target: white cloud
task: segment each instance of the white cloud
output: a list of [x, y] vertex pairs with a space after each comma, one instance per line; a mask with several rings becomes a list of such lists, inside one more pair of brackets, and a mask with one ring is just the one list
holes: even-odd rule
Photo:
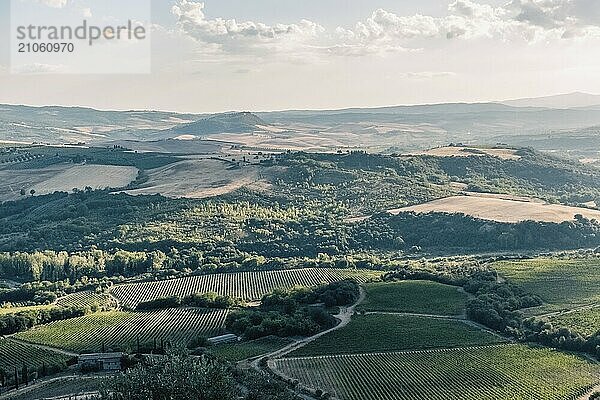
[[350, 27], [340, 27], [330, 32], [317, 23], [306, 20], [293, 24], [268, 24], [250, 21], [239, 22], [233, 19], [207, 18], [204, 3], [191, 0], [177, 0], [171, 11], [178, 18], [178, 26], [181, 32], [203, 44], [206, 51], [233, 54], [269, 55], [282, 53], [299, 58], [327, 54], [343, 56], [381, 55], [406, 51], [417, 51], [427, 48], [429, 42], [453, 40], [490, 39], [506, 42], [520, 41], [526, 43], [600, 37], [600, 0], [511, 0], [503, 6], [497, 7], [471, 0], [453, 0], [449, 2], [447, 15], [437, 17], [419, 14], [406, 16], [398, 15], [383, 9], [376, 9], [370, 17]]
[[272, 51], [284, 51], [301, 45], [309, 40], [317, 37], [324, 32], [324, 28], [313, 22], [304, 19], [295, 24], [280, 24], [270, 25], [258, 22], [249, 21], [239, 22], [234, 19], [225, 19], [219, 18], [207, 19], [204, 12], [205, 3], [189, 0], [178, 0], [172, 8], [172, 12], [178, 19], [178, 26], [183, 32], [200, 42], [209, 45], [217, 45], [225, 51], [235, 51], [240, 52], [248, 48], [255, 49], [263, 48]]

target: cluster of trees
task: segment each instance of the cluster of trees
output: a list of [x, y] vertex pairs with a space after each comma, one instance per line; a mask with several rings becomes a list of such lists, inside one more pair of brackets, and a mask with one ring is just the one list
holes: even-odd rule
[[256, 373], [243, 371], [228, 366], [206, 356], [192, 358], [184, 347], [176, 346], [168, 349], [164, 357], [144, 358], [137, 364], [120, 375], [107, 381], [100, 394], [101, 400], [183, 400], [192, 399], [215, 400], [298, 400], [299, 398], [289, 391], [283, 384]]
[[0, 315], [0, 335], [8, 335], [27, 330], [37, 325], [46, 324], [51, 322], [83, 316], [90, 312], [90, 309], [79, 307], [53, 307], [48, 309], [41, 309], [31, 310], [10, 314]]
[[335, 325], [336, 319], [327, 312], [323, 305], [338, 306], [353, 304], [359, 296], [359, 286], [355, 281], [345, 280], [327, 285], [312, 289], [306, 288], [296, 288], [289, 290], [276, 290], [272, 293], [264, 296], [260, 307], [256, 309], [246, 309], [229, 313], [226, 322], [227, 329], [248, 339], [253, 339], [272, 335], [281, 337], [300, 336], [310, 336]]
[[352, 227], [348, 240], [349, 247], [354, 249], [391, 250], [407, 250], [415, 246], [426, 250], [445, 249], [459, 249], [473, 251], [555, 249], [593, 248], [600, 245], [600, 222], [586, 219], [580, 216], [576, 220], [557, 223], [527, 221], [515, 224], [486, 221], [459, 214], [432, 213], [426, 214], [403, 213], [396, 216], [382, 213]]
[[241, 299], [230, 296], [222, 296], [210, 291], [209, 293], [198, 293], [182, 297], [178, 296], [164, 297], [140, 303], [136, 308], [138, 310], [150, 310], [171, 308], [184, 307], [212, 308], [221, 309], [227, 309], [244, 306], [245, 302]]

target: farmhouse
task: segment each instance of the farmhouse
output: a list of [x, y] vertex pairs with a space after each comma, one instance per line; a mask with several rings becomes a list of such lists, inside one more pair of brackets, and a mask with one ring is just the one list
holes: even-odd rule
[[117, 371], [121, 370], [121, 360], [123, 356], [123, 353], [95, 353], [91, 354], [83, 354], [78, 357], [78, 367], [87, 366], [93, 366], [97, 367], [101, 371]]

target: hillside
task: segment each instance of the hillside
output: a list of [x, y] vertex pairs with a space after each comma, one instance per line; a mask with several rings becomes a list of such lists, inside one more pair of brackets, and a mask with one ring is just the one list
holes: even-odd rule
[[175, 137], [183, 135], [193, 135], [198, 137], [207, 135], [223, 133], [250, 133], [260, 129], [260, 126], [269, 125], [255, 114], [248, 112], [235, 112], [215, 115], [195, 122], [183, 124], [162, 132], [165, 137]]

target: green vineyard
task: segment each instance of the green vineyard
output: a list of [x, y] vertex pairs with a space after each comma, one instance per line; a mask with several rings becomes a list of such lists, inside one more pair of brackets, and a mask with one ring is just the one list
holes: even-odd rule
[[411, 316], [380, 314], [355, 315], [347, 326], [319, 338], [291, 353], [290, 357], [333, 355], [331, 354], [353, 354], [392, 351], [472, 346], [501, 343], [506, 341], [502, 338], [488, 333], [461, 321]]
[[17, 337], [28, 342], [41, 344], [82, 353], [87, 352], [96, 352], [102, 350], [102, 344], [107, 349], [120, 350], [135, 349], [139, 338], [140, 344], [146, 344], [155, 341], [187, 342], [201, 335], [206, 336], [213, 336], [223, 333], [227, 310], [207, 310], [187, 308], [181, 309], [171, 309], [148, 312], [122, 312], [116, 311], [95, 313], [82, 317], [60, 321], [37, 327], [31, 330], [19, 333]]
[[360, 307], [368, 311], [402, 312], [409, 313], [445, 315], [459, 315], [465, 313], [466, 301], [466, 295], [453, 286], [445, 285], [429, 281], [401, 281], [403, 282], [380, 283], [371, 283], [364, 286], [368, 295]]
[[99, 307], [102, 307], [112, 302], [114, 302], [109, 295], [100, 293], [96, 293], [91, 291], [83, 291], [79, 292], [76, 292], [60, 298], [56, 300], [56, 305], [66, 307], [91, 307], [95, 305]]
[[117, 286], [112, 290], [113, 295], [119, 299], [122, 305], [134, 309], [139, 303], [162, 297], [175, 296], [183, 296], [198, 293], [216, 292], [220, 295], [227, 295], [248, 300], [258, 300], [264, 295], [276, 288], [290, 288], [298, 285], [303, 286], [314, 286], [324, 283], [329, 283], [353, 277], [362, 283], [380, 274], [371, 271], [355, 270], [314, 268], [306, 269], [249, 272], [244, 272], [195, 276], [163, 281], [126, 284]]
[[485, 347], [445, 350], [410, 351], [395, 353], [380, 353], [356, 355], [340, 355], [304, 358], [296, 358], [275, 360], [275, 369], [287, 376], [298, 380], [304, 385], [327, 392], [342, 400], [427, 400], [434, 399], [457, 400], [575, 400], [598, 382], [599, 366], [581, 358], [547, 349], [530, 348], [522, 345], [497, 345]]
[[24, 364], [31, 370], [37, 370], [44, 365], [50, 369], [62, 369], [66, 367], [66, 363], [71, 357], [52, 351], [39, 348], [35, 346], [8, 339], [0, 339], [0, 369], [8, 372], [12, 371], [16, 366], [20, 371]]

